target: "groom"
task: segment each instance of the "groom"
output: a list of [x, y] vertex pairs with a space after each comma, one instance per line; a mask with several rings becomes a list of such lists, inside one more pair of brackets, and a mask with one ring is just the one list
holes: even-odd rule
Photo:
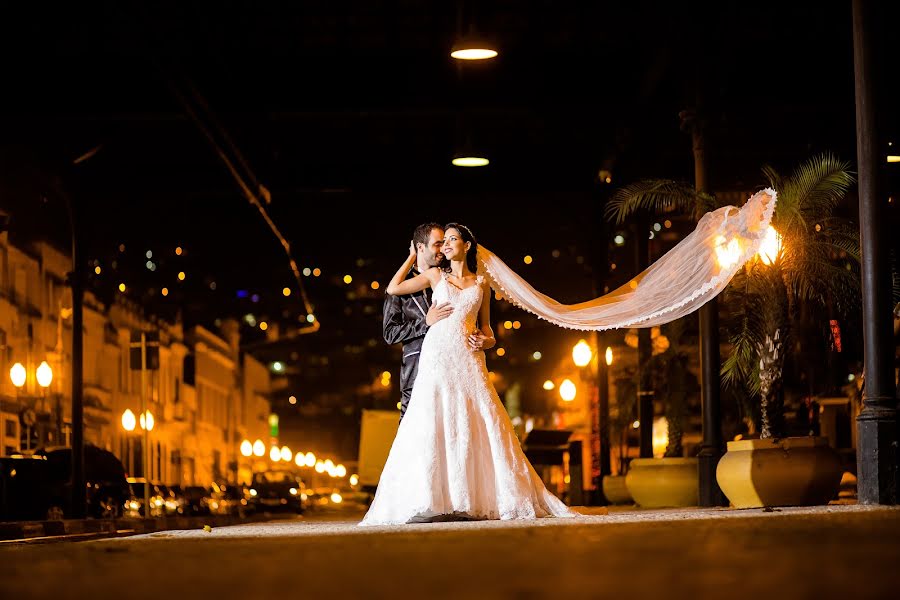
[[[407, 409], [418, 368], [418, 360], [422, 342], [429, 326], [447, 317], [453, 310], [448, 302], [434, 307], [431, 302], [431, 288], [412, 294], [400, 296], [386, 295], [383, 313], [383, 335], [387, 344], [403, 343], [403, 347], [400, 377], [401, 400], [400, 417], [401, 422]], [[415, 246], [417, 258], [416, 264], [407, 275], [407, 279], [432, 267], [438, 266], [443, 258], [441, 251], [444, 234], [443, 227], [436, 223], [425, 223], [415, 228], [412, 240]]]

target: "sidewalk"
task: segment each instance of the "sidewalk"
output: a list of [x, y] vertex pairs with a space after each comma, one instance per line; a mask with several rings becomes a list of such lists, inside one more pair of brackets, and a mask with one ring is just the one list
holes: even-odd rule
[[249, 516], [243, 519], [236, 516], [219, 515], [184, 517], [134, 518], [108, 519], [76, 519], [53, 521], [24, 521], [0, 522], [0, 543], [12, 541], [75, 540], [142, 534], [170, 530], [202, 530], [204, 526], [219, 527], [268, 521], [279, 516], [262, 514]]
[[76, 544], [0, 544], [0, 576], [4, 598], [61, 600], [106, 597], [113, 589], [117, 598], [158, 599], [161, 590], [197, 590], [218, 599], [301, 595], [316, 598], [364, 597], [369, 599], [550, 598], [682, 599], [879, 599], [896, 597], [900, 584], [900, 507], [844, 505], [740, 510], [699, 508], [655, 510], [615, 507], [607, 514], [591, 514], [576, 518], [517, 521], [470, 521], [359, 528], [360, 510], [274, 522], [159, 532]]

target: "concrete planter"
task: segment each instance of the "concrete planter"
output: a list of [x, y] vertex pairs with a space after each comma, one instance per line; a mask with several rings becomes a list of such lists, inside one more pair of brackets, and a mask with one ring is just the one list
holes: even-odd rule
[[642, 507], [653, 508], [698, 506], [699, 500], [698, 459], [694, 458], [647, 458], [631, 460], [630, 469], [626, 477], [626, 485], [635, 502]]
[[602, 482], [602, 486], [604, 497], [612, 504], [632, 504], [633, 500], [627, 488], [625, 481], [625, 476], [604, 476]]
[[790, 437], [774, 441], [770, 439], [756, 439], [728, 442], [726, 453], [717, 466], [717, 480], [722, 490], [735, 508], [747, 508], [771, 506], [795, 506], [824, 505], [837, 496], [841, 480], [842, 470], [838, 454], [828, 444], [826, 437]]

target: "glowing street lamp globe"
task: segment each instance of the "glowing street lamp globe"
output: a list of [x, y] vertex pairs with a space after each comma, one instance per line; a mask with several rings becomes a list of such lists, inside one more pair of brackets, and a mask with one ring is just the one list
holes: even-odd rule
[[592, 350], [585, 340], [580, 340], [575, 346], [572, 353], [573, 359], [577, 367], [583, 367], [588, 365], [592, 358]]
[[49, 387], [52, 381], [53, 377], [52, 367], [44, 360], [37, 369], [36, 373], [36, 377], [39, 385], [43, 388]]

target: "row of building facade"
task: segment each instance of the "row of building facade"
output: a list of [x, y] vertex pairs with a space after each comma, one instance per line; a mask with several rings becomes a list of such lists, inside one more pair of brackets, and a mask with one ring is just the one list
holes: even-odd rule
[[[137, 416], [141, 414], [141, 371], [133, 369], [129, 359], [133, 332], [145, 332], [159, 336], [159, 369], [147, 372], [146, 401], [154, 425], [149, 431], [149, 478], [156, 482], [183, 485], [208, 485], [214, 481], [250, 481], [252, 465], [240, 453], [240, 443], [245, 439], [274, 443], [269, 426], [272, 384], [267, 366], [240, 349], [239, 323], [225, 319], [216, 333], [198, 325], [186, 330], [181, 323], [166, 322], [149, 315], [123, 295], [107, 305], [85, 292], [83, 325], [84, 441], [117, 454], [130, 474], [143, 475], [141, 464], [143, 432], [140, 425], [126, 431], [122, 416], [128, 411]], [[72, 258], [46, 242], [13, 245], [5, 232], [0, 233], [0, 386], [0, 454], [28, 453], [38, 447], [71, 445], [72, 387], [72, 295], [66, 281]], [[45, 361], [52, 370], [52, 380], [46, 388], [39, 383], [36, 370]], [[10, 370], [17, 363], [25, 366], [25, 383], [15, 386]]]

